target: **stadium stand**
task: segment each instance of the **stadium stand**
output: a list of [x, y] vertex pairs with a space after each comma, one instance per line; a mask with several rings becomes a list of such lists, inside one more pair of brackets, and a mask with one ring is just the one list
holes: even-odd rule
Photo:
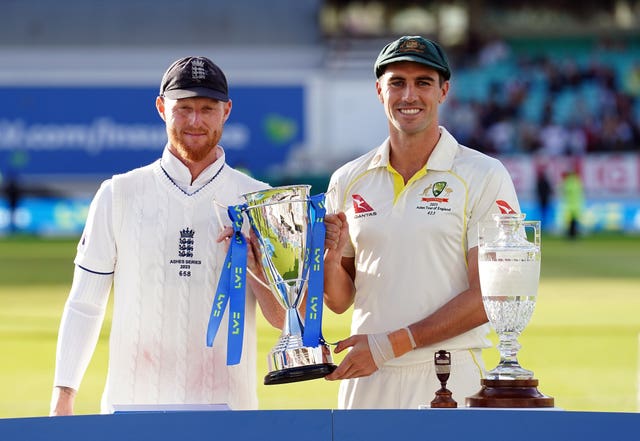
[[[539, 48], [536, 54], [513, 48], [507, 44], [503, 57], [490, 63], [483, 63], [479, 55], [475, 63], [456, 70], [454, 95], [445, 117], [461, 140], [478, 146], [486, 152], [503, 154], [540, 152], [548, 155], [571, 154], [581, 155], [591, 152], [640, 151], [640, 96], [636, 85], [640, 63], [640, 52], [637, 44], [612, 48], [601, 45], [568, 52], [562, 50], [562, 42], [557, 42], [547, 50]], [[459, 112], [473, 116], [461, 118]]]

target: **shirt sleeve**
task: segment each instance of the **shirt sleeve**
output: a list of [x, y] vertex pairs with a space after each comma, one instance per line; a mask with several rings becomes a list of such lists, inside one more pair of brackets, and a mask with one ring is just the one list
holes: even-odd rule
[[91, 203], [84, 230], [77, 248], [77, 252], [74, 263], [86, 270], [101, 274], [108, 274], [114, 271], [116, 259], [116, 248], [113, 229], [112, 206], [112, 180], [106, 180], [100, 187]]
[[54, 386], [70, 387], [78, 391], [82, 379], [94, 352], [103, 322], [113, 277], [112, 273], [107, 275], [91, 273], [76, 266], [69, 296], [66, 302], [59, 329], [56, 356], [56, 364], [54, 376]]
[[504, 165], [496, 160], [494, 168], [485, 175], [487, 178], [486, 182], [479, 194], [471, 212], [467, 228], [467, 239], [468, 249], [478, 246], [478, 226], [480, 222], [490, 221], [493, 214], [498, 214], [510, 211], [517, 213], [521, 212], [515, 188], [509, 174]]

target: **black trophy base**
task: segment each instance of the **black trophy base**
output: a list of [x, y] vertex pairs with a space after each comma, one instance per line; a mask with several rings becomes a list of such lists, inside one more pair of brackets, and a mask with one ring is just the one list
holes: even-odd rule
[[482, 389], [474, 395], [466, 398], [466, 407], [501, 408], [539, 408], [554, 407], [554, 398], [546, 396], [537, 390], [538, 383], [538, 379], [520, 380], [495, 380], [481, 379]]
[[271, 372], [264, 377], [264, 385], [270, 385], [283, 384], [322, 378], [331, 373], [338, 367], [334, 364], [326, 363], [324, 364], [317, 364], [284, 369]]

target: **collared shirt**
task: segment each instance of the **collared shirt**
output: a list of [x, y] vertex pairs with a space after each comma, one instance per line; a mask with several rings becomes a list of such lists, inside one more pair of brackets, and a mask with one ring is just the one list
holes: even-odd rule
[[[477, 245], [477, 224], [501, 210], [496, 201], [504, 200], [517, 212], [519, 207], [514, 187], [507, 171], [499, 161], [461, 145], [441, 126], [441, 136], [425, 167], [417, 172], [405, 185], [401, 176], [392, 168], [389, 159], [390, 147], [389, 138], [377, 148], [343, 166], [332, 175], [327, 196], [328, 212], [344, 211], [347, 217], [351, 241], [343, 255], [355, 258], [356, 275], [355, 280], [356, 292], [351, 334], [387, 332], [403, 327], [427, 317], [468, 287], [467, 268], [467, 250]], [[429, 348], [420, 348], [388, 363], [400, 365], [432, 359], [434, 350], [487, 347], [489, 343], [485, 336], [488, 328], [483, 326]]]
[[218, 174], [225, 163], [225, 151], [219, 146], [219, 153], [217, 159], [199, 174], [199, 176], [191, 183], [191, 174], [187, 166], [183, 163], [165, 146], [161, 159], [161, 166], [171, 180], [187, 194], [192, 194], [208, 183]]

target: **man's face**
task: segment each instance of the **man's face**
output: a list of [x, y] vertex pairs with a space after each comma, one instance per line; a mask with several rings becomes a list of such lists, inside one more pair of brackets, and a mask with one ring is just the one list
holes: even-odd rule
[[449, 89], [449, 81], [440, 83], [440, 77], [437, 71], [422, 64], [413, 62], [396, 62], [388, 65], [385, 71], [376, 83], [378, 96], [385, 109], [386, 114], [392, 128], [409, 135], [419, 133], [434, 124], [438, 125], [438, 107], [445, 99]]
[[200, 162], [209, 156], [214, 150], [221, 138], [224, 124], [228, 118], [231, 108], [231, 101], [226, 102], [204, 97], [187, 98], [175, 100], [159, 97], [156, 103], [159, 113], [165, 122], [170, 148], [178, 157], [187, 162]]

